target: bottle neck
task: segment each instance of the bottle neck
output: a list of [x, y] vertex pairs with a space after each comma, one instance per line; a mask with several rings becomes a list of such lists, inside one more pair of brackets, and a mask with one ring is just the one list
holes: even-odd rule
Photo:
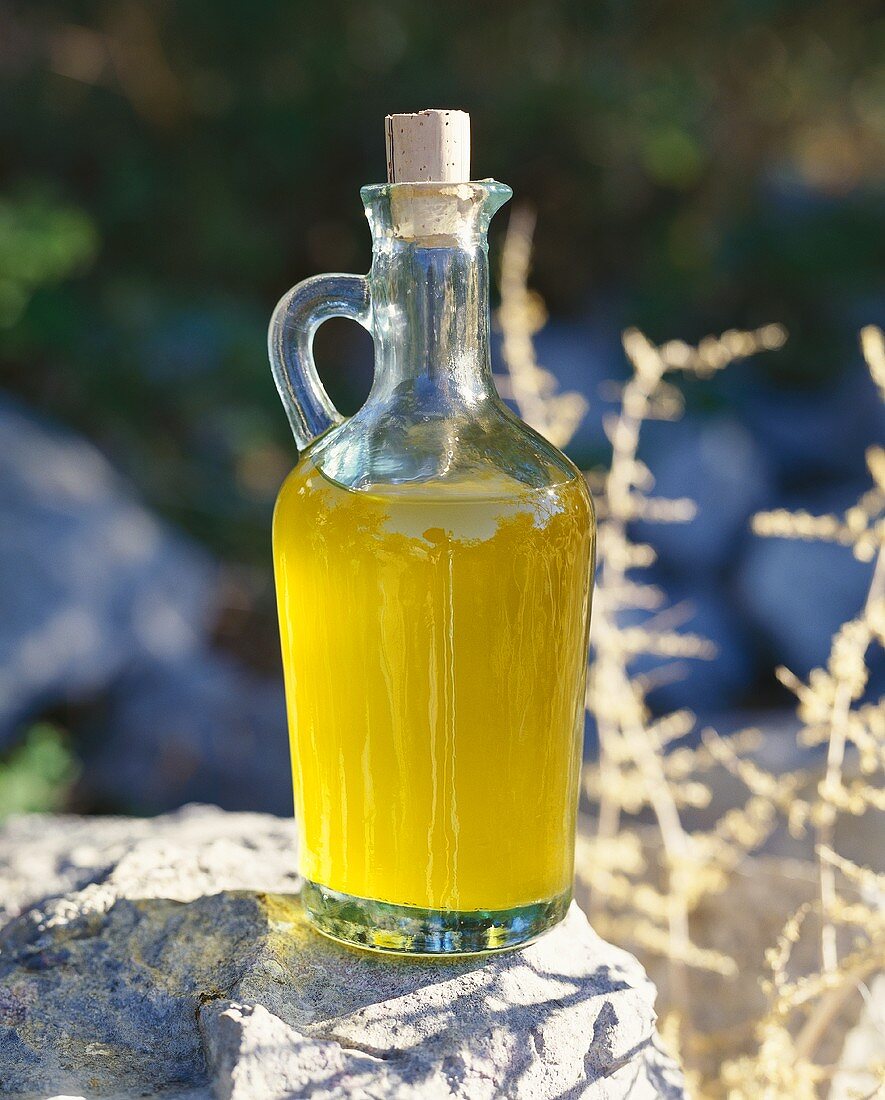
[[455, 415], [459, 409], [497, 399], [490, 367], [489, 344], [487, 230], [491, 218], [512, 193], [507, 186], [490, 180], [470, 183], [407, 183], [367, 186], [361, 191], [373, 237], [373, 261], [369, 279], [376, 358], [375, 381], [370, 400], [383, 401], [390, 411], [408, 420]]
[[375, 398], [405, 399], [419, 411], [444, 413], [465, 405], [474, 405], [495, 396], [489, 356], [489, 286], [487, 253], [484, 233], [480, 239], [440, 245], [392, 238], [376, 239], [370, 280], [376, 352]]

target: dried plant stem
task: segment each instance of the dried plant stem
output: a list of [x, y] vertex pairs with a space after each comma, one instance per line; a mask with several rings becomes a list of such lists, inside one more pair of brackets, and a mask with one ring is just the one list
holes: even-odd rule
[[877, 556], [866, 604], [868, 610], [872, 605], [885, 597], [885, 547], [880, 547]]
[[[821, 807], [821, 816], [816, 828], [816, 842], [821, 904], [821, 966], [825, 973], [834, 972], [838, 967], [838, 952], [836, 930], [831, 918], [837, 900], [836, 869], [833, 863], [820, 855], [821, 851], [834, 849], [834, 836], [838, 812], [832, 801], [824, 800]], [[848, 723], [853, 700], [851, 683], [843, 680], [837, 687], [832, 707], [824, 786], [825, 791], [833, 790], [841, 782], [846, 750]], [[868, 612], [876, 600], [880, 599], [885, 589], [885, 554], [880, 546], [863, 611]]]
[[684, 829], [659, 757], [650, 745], [642, 726], [631, 724], [622, 730], [629, 747], [644, 777], [649, 794], [649, 800], [658, 823], [665, 855], [668, 902], [667, 910], [668, 928], [671, 944], [671, 954], [668, 960], [672, 1004], [688, 1017], [689, 1000], [684, 960], [689, 950], [689, 916], [684, 894], [672, 881], [676, 870], [685, 866], [690, 840]]
[[811, 1061], [820, 1042], [848, 999], [857, 991], [859, 983], [880, 968], [881, 964], [879, 960], [867, 958], [859, 961], [856, 966], [849, 968], [840, 976], [842, 980], [819, 999], [814, 1008], [797, 1035], [795, 1042], [795, 1051], [797, 1058]]
[[499, 282], [501, 301], [497, 316], [503, 339], [502, 353], [508, 370], [509, 394], [518, 406], [522, 419], [559, 447], [565, 446], [574, 434], [588, 407], [583, 395], [575, 392], [560, 393], [556, 377], [537, 364], [533, 338], [546, 322], [546, 312], [540, 298], [529, 290], [527, 281], [530, 266], [535, 215], [528, 207], [514, 207], [510, 219], [502, 257]]
[[[683, 891], [674, 887], [672, 880], [675, 868], [684, 867], [690, 841], [685, 831], [659, 756], [640, 721], [627, 719], [620, 724], [620, 732], [643, 778], [649, 802], [657, 820], [663, 845], [668, 883], [667, 921], [672, 948], [669, 964], [672, 1002], [684, 1013], [688, 1007], [688, 993], [684, 962], [689, 946], [688, 912]], [[608, 513], [601, 532], [603, 542], [622, 544], [626, 540], [641, 425], [649, 415], [652, 397], [664, 374], [664, 364], [651, 345], [644, 343], [638, 353], [643, 356], [643, 370], [637, 370], [624, 388], [620, 412], [611, 431], [612, 459], [605, 486]], [[614, 614], [606, 594], [623, 588], [627, 577], [623, 560], [603, 552], [597, 591], [598, 606], [601, 616]], [[620, 815], [613, 793], [617, 788], [616, 782], [604, 782], [600, 799], [598, 839], [609, 839], [617, 830]], [[606, 639], [617, 640], [614, 623], [607, 623], [597, 632], [600, 639], [598, 659], [600, 667], [612, 669], [620, 664], [618, 653], [605, 653]], [[600, 739], [600, 762], [603, 773], [616, 773], [607, 759], [607, 744], [613, 740], [614, 731], [603, 716], [598, 719]], [[617, 670], [626, 679], [626, 670], [622, 667]]]
[[[603, 751], [600, 755], [601, 784], [602, 792], [599, 802], [597, 829], [597, 838], [607, 840], [616, 836], [620, 825], [621, 809], [619, 800], [611, 796], [611, 792], [617, 782], [618, 770], [612, 765], [609, 755]], [[591, 911], [603, 905], [603, 898], [594, 890], [591, 900]], [[605, 738], [600, 726], [600, 742]]]
[[[601, 534], [621, 544], [626, 539], [627, 509], [632, 482], [629, 472], [634, 468], [642, 420], [647, 415], [653, 386], [644, 377], [634, 375], [625, 387], [619, 416], [611, 436], [612, 446], [612, 459], [605, 481], [605, 497], [608, 504], [608, 515], [602, 526]], [[604, 777], [599, 806], [597, 836], [599, 840], [609, 840], [616, 834], [620, 820], [620, 805], [617, 798], [617, 769], [612, 767], [610, 749], [615, 732], [603, 715], [598, 715], [597, 722], [600, 745], [600, 768]], [[623, 587], [626, 580], [626, 569], [615, 556], [603, 552], [596, 593], [596, 619], [615, 614], [606, 607], [606, 595]], [[597, 636], [601, 636], [600, 651], [600, 665], [604, 662], [605, 638], [611, 636], [614, 624], [607, 629], [597, 629]], [[611, 663], [615, 668], [619, 664], [616, 655], [612, 655]], [[594, 890], [594, 906], [602, 902]], [[624, 684], [625, 691], [629, 692], [629, 685]]]
[[[843, 682], [837, 689], [833, 705], [824, 784], [826, 789], [830, 789], [841, 780], [846, 744], [846, 730], [852, 699], [851, 685]], [[824, 972], [834, 972], [838, 966], [838, 956], [835, 927], [827, 915], [832, 913], [836, 901], [835, 868], [825, 860], [818, 858], [821, 910], [821, 964]], [[837, 814], [836, 807], [829, 801], [821, 806], [821, 819], [816, 828], [816, 847], [832, 848]]]
[[508, 226], [507, 238], [502, 255], [500, 279], [501, 305], [498, 317], [502, 330], [504, 359], [508, 366], [512, 398], [517, 404], [524, 419], [540, 430], [547, 420], [547, 410], [540, 386], [532, 338], [539, 325], [527, 283], [535, 218], [533, 211], [526, 207], [518, 206], [513, 209]]
[[[791, 828], [800, 833], [810, 824], [816, 841], [819, 900], [813, 907], [820, 912], [820, 972], [786, 980], [792, 947], [799, 941], [801, 920], [796, 914], [786, 924], [777, 949], [770, 952], [775, 995], [758, 1028], [761, 1049], [757, 1058], [738, 1060], [724, 1067], [723, 1073], [743, 1083], [742, 1097], [757, 1094], [751, 1090], [763, 1083], [781, 1094], [819, 1095], [819, 1087], [832, 1077], [831, 1068], [818, 1063], [821, 1044], [828, 1037], [863, 980], [882, 969], [882, 886], [885, 875], [839, 856], [834, 842], [841, 814], [857, 815], [885, 808], [879, 786], [870, 780], [884, 761], [882, 704], [863, 702], [868, 685], [867, 650], [871, 644], [885, 645], [885, 450], [871, 446], [866, 455], [873, 486], [840, 516], [781, 510], [755, 515], [754, 530], [761, 536], [821, 540], [850, 547], [857, 560], [874, 564], [867, 594], [859, 616], [843, 624], [834, 636], [826, 666], [811, 670], [806, 682], [782, 669], [778, 678], [797, 695], [802, 745], [826, 744], [825, 772], [810, 799], [790, 798], [787, 807]], [[869, 325], [861, 334], [863, 352], [872, 377], [885, 400], [885, 338], [880, 330]], [[858, 750], [861, 778], [846, 784], [844, 773], [848, 748]], [[844, 875], [861, 896], [848, 903], [838, 884], [837, 871]], [[863, 934], [843, 942], [838, 934], [850, 923]], [[867, 1067], [871, 1076], [882, 1072], [875, 1056]], [[793, 1014], [801, 1011], [805, 1016], [793, 1026]], [[744, 773], [751, 783], [755, 775]]]

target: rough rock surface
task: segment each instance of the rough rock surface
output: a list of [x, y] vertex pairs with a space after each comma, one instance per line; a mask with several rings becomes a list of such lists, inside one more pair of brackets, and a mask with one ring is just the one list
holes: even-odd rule
[[6, 905], [6, 924], [0, 935], [0, 1094], [206, 1098], [241, 1100], [284, 1098], [534, 1098], [683, 1097], [680, 1075], [656, 1042], [653, 987], [634, 958], [597, 938], [576, 906], [560, 927], [522, 951], [458, 962], [413, 962], [352, 952], [316, 935], [303, 921], [294, 871], [295, 837], [291, 823], [273, 817], [194, 807], [155, 821], [50, 817], [13, 819], [0, 834], [0, 893]]

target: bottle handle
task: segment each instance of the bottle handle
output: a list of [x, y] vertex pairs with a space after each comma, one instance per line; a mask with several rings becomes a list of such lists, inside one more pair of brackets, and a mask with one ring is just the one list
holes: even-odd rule
[[306, 279], [295, 286], [281, 299], [273, 313], [268, 332], [268, 351], [274, 379], [293, 432], [298, 449], [302, 450], [318, 436], [344, 419], [333, 404], [320, 379], [313, 356], [313, 341], [316, 330], [325, 321], [334, 317], [345, 317], [355, 320], [371, 332], [370, 296], [368, 279], [364, 276], [345, 274], [325, 274]]

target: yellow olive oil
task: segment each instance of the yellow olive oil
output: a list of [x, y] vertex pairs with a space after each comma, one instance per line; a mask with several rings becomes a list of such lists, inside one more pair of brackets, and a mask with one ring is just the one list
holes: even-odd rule
[[547, 488], [530, 488], [500, 472], [464, 479], [346, 489], [323, 474], [307, 452], [283, 485], [274, 516], [274, 552], [302, 874], [316, 884], [350, 896], [438, 910], [501, 910], [569, 894], [572, 882], [574, 833], [581, 745], [586, 637], [594, 523], [589, 495], [578, 472]]

